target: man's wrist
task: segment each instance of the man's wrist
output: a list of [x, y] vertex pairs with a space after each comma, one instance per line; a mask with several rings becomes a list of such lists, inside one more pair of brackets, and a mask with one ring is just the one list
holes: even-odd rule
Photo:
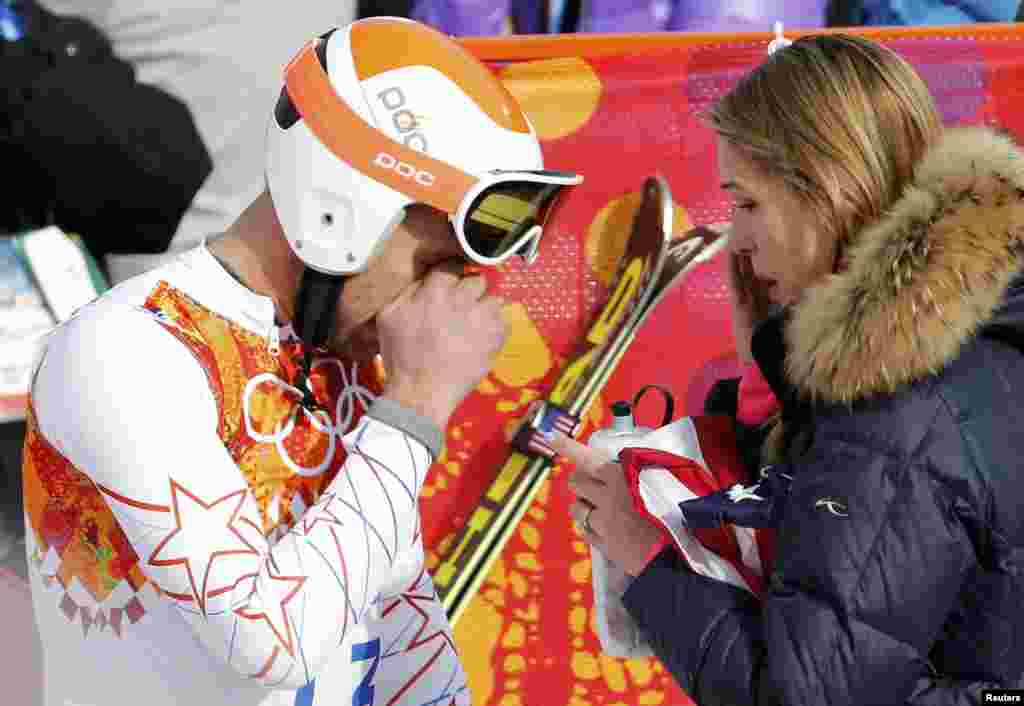
[[394, 401], [414, 411], [435, 423], [443, 432], [446, 428], [452, 410], [451, 406], [443, 402], [436, 393], [429, 390], [424, 390], [416, 386], [396, 382], [390, 383], [382, 390], [382, 396]]
[[366, 412], [367, 416], [389, 425], [414, 439], [424, 446], [430, 454], [432, 462], [437, 460], [443, 451], [444, 441], [444, 430], [428, 417], [413, 409], [388, 397], [382, 395], [374, 400]]

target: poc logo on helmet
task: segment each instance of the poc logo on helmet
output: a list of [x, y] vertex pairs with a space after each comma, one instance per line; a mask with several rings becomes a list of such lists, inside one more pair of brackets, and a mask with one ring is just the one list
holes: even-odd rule
[[420, 130], [419, 120], [413, 112], [406, 107], [406, 98], [402, 90], [397, 87], [392, 87], [378, 93], [378, 97], [382, 104], [390, 113], [392, 122], [402, 141], [406, 146], [428, 154], [428, 144], [425, 136]]
[[385, 152], [379, 152], [374, 160], [374, 164], [384, 169], [396, 172], [399, 176], [416, 182], [424, 186], [433, 186], [435, 181], [434, 175], [424, 170], [418, 170], [413, 166], [399, 160], [393, 156]]

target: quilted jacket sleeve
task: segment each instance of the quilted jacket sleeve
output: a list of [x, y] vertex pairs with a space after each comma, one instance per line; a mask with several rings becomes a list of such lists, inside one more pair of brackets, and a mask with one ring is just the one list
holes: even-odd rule
[[764, 603], [744, 591], [694, 574], [670, 552], [663, 553], [633, 582], [623, 601], [661, 660], [700, 706], [760, 704], [863, 706], [909, 703], [952, 704], [973, 702], [985, 684], [955, 683], [936, 675], [926, 657], [961, 589], [965, 573], [975, 562], [970, 543], [943, 490], [931, 480], [924, 461], [898, 459], [854, 442], [836, 441], [812, 450], [799, 466], [789, 469], [795, 478], [777, 541], [777, 562]]

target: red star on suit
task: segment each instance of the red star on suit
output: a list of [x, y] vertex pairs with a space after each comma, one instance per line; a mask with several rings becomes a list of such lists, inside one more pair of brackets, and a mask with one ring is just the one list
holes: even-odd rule
[[319, 522], [329, 526], [330, 525], [344, 526], [344, 523], [330, 510], [334, 500], [334, 494], [325, 494], [320, 499], [319, 503], [304, 514], [301, 521], [302, 525], [303, 533], [308, 536]]
[[192, 595], [164, 591], [177, 600], [194, 600], [205, 617], [206, 599], [234, 589], [234, 581], [223, 586], [213, 587], [209, 586], [211, 568], [215, 560], [222, 556], [246, 554], [257, 555], [258, 551], [238, 530], [235, 523], [245, 519], [239, 517], [248, 492], [244, 488], [208, 503], [175, 481], [171, 479], [172, 510], [176, 526], [155, 548], [147, 563], [155, 567], [184, 566]]
[[432, 642], [441, 641], [440, 645], [420, 668], [394, 695], [389, 704], [397, 703], [402, 696], [425, 674], [441, 655], [446, 647], [456, 653], [456, 649], [449, 636], [442, 630], [437, 630], [424, 637], [424, 633], [429, 624], [429, 616], [419, 603], [432, 602], [437, 598], [433, 595], [416, 594], [411, 592], [417, 589], [423, 576], [422, 571], [406, 593], [405, 592], [384, 610], [383, 615], [386, 615], [399, 606], [405, 603], [422, 618], [422, 623], [407, 645], [402, 649], [406, 653]]
[[[307, 577], [275, 575], [275, 569], [272, 557], [267, 566], [266, 580], [261, 585], [263, 590], [259, 597], [263, 605], [263, 610], [258, 612], [244, 608], [235, 609], [235, 614], [243, 619], [264, 621], [274, 634], [283, 648], [294, 658], [294, 636], [291, 623], [286, 608], [290, 600], [302, 589]], [[252, 577], [254, 587], [258, 578]]]

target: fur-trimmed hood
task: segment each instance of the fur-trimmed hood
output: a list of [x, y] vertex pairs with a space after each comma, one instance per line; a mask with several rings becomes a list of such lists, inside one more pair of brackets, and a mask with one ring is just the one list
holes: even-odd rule
[[810, 399], [845, 403], [889, 392], [937, 372], [957, 356], [963, 343], [987, 325], [1024, 329], [1024, 287], [1013, 285], [1024, 255], [1024, 156], [1010, 140], [986, 128], [950, 128], [919, 164], [913, 182], [885, 217], [861, 231], [850, 245], [847, 270], [812, 288], [792, 307], [785, 334], [787, 346], [786, 374], [790, 382]]

